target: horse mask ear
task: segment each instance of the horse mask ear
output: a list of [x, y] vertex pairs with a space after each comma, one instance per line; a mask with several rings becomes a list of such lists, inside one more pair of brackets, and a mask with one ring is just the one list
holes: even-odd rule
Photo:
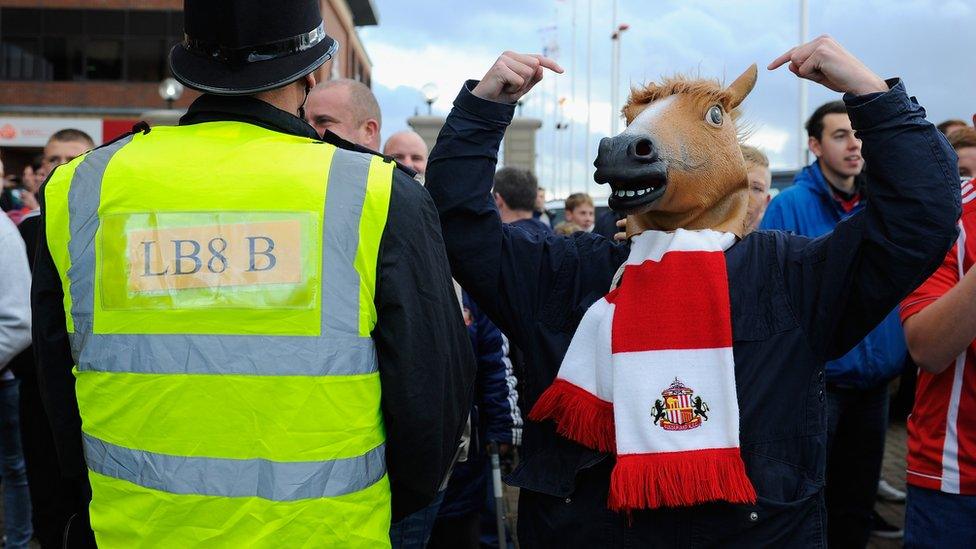
[[747, 95], [751, 92], [757, 81], [757, 64], [753, 64], [733, 82], [728, 87], [726, 91], [729, 97], [729, 102], [726, 107], [728, 111], [731, 111], [740, 105]]

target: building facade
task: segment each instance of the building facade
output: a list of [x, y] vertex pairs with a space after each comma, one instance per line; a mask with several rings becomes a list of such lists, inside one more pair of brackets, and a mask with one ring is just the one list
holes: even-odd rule
[[[143, 112], [168, 108], [158, 89], [162, 80], [170, 76], [167, 64], [168, 51], [183, 39], [182, 0], [0, 0], [0, 153], [8, 174], [16, 174], [40, 149], [53, 132], [70, 126], [90, 133], [97, 145], [129, 130]], [[357, 27], [378, 24], [377, 14], [371, 0], [320, 0], [327, 32], [341, 43], [337, 57], [318, 70], [317, 79], [352, 78], [371, 84], [371, 64], [357, 33]], [[171, 106], [183, 110], [198, 94], [188, 89]]]

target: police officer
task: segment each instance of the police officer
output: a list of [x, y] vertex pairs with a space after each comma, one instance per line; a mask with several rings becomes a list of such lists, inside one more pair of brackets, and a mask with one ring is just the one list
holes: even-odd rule
[[300, 115], [317, 68], [332, 58], [339, 44], [326, 34], [317, 0], [185, 0], [185, 40], [170, 52], [173, 76], [202, 93], [176, 127], [144, 128], [96, 149], [55, 170], [43, 189], [43, 227], [34, 275], [35, 347], [64, 475], [91, 481], [90, 517], [77, 517], [71, 528], [90, 524], [99, 546], [388, 546], [390, 521], [422, 507], [431, 500], [455, 456], [475, 368], [452, 286], [435, 210], [426, 192], [392, 162], [326, 133], [324, 143]]

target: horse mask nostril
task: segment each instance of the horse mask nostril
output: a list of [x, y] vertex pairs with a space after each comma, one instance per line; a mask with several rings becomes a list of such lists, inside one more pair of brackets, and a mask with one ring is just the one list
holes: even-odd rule
[[630, 157], [643, 162], [654, 162], [657, 158], [657, 151], [652, 140], [645, 137], [643, 137], [631, 142], [628, 152]]

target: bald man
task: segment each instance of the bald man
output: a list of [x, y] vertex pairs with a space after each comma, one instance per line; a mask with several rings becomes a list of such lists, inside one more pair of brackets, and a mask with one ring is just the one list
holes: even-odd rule
[[350, 142], [378, 151], [380, 146], [381, 115], [378, 103], [371, 90], [360, 82], [349, 79], [337, 79], [322, 82], [314, 87], [309, 95], [305, 105], [306, 121], [322, 136], [327, 130]]
[[388, 138], [382, 151], [385, 156], [390, 156], [403, 165], [415, 171], [421, 178], [425, 175], [428, 155], [428, 148], [422, 137], [414, 131], [404, 130], [395, 133]]

